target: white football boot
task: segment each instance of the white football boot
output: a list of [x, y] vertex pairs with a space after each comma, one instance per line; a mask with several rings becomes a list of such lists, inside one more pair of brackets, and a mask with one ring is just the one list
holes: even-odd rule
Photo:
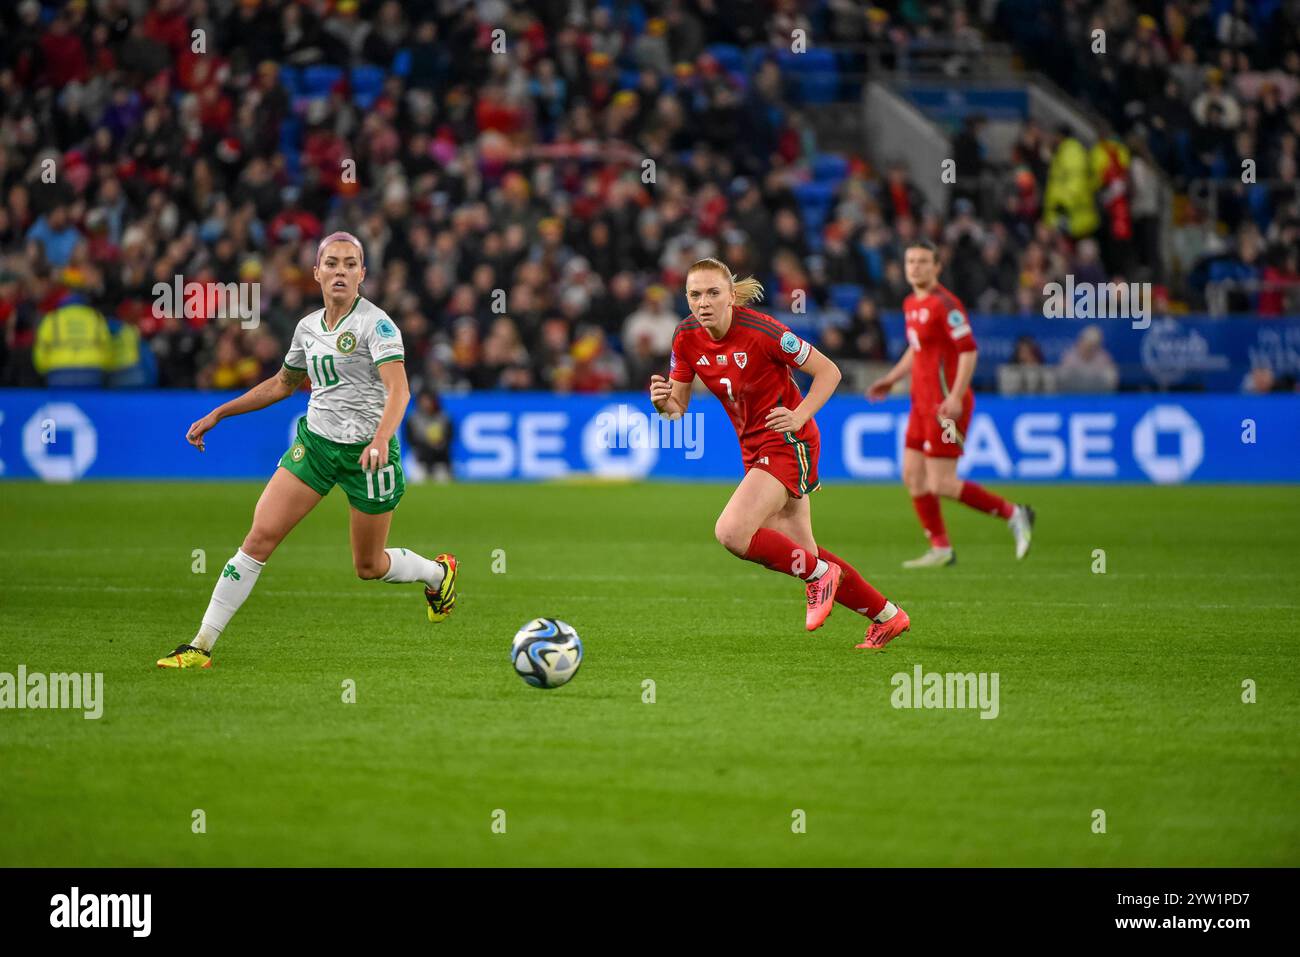
[[956, 563], [955, 551], [952, 547], [940, 548], [932, 546], [928, 551], [918, 558], [903, 562], [903, 567], [911, 569], [918, 568], [941, 567]]
[[1012, 516], [1007, 520], [1015, 540], [1017, 560], [1022, 559], [1029, 551], [1032, 538], [1032, 531], [1035, 518], [1035, 511], [1027, 505], [1016, 505]]

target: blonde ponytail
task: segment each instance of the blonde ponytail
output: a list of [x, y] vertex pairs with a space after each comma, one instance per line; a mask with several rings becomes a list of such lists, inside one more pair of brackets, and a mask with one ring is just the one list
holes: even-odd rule
[[733, 280], [736, 297], [736, 303], [743, 306], [753, 302], [758, 302], [762, 300], [765, 291], [760, 281], [754, 277], [750, 276], [739, 280]]
[[761, 282], [752, 276], [737, 280], [727, 265], [720, 260], [710, 257], [698, 261], [691, 265], [686, 273], [688, 277], [695, 272], [707, 270], [717, 271], [723, 274], [731, 284], [735, 293], [736, 304], [743, 306], [753, 302], [762, 301], [764, 290]]

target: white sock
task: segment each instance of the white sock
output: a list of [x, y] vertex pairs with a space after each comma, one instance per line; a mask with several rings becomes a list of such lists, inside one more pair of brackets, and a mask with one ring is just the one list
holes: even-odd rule
[[386, 548], [386, 553], [390, 558], [390, 569], [381, 579], [386, 582], [397, 583], [423, 582], [429, 589], [436, 589], [441, 585], [445, 573], [443, 567], [436, 562], [426, 559], [414, 552], [403, 548]]
[[236, 612], [247, 598], [256, 582], [265, 563], [256, 560], [244, 553], [241, 549], [228, 561], [214, 589], [208, 608], [203, 617], [200, 630], [190, 644], [197, 648], [210, 652], [215, 642]]
[[891, 602], [887, 600], [886, 604], [879, 614], [875, 616], [873, 620], [879, 623], [883, 623], [892, 619], [898, 611], [897, 607]]
[[812, 573], [805, 577], [805, 581], [810, 582], [816, 582], [821, 576], [825, 574], [829, 567], [828, 562], [819, 558], [817, 564]]

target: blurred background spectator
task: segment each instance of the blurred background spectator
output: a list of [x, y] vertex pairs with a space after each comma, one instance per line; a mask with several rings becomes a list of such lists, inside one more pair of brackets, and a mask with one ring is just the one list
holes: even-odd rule
[[1075, 344], [1063, 354], [1057, 373], [1058, 389], [1063, 392], [1099, 393], [1112, 392], [1117, 389], [1119, 376], [1114, 361], [1103, 346], [1101, 329], [1095, 325], [1089, 325], [1081, 331]]
[[403, 423], [403, 437], [405, 446], [411, 450], [427, 476], [439, 482], [449, 481], [452, 477], [451, 450], [455, 430], [453, 422], [443, 409], [438, 394], [427, 389], [418, 393], [416, 407], [408, 413]]
[[998, 367], [998, 390], [1001, 395], [1011, 396], [1025, 394], [1049, 394], [1058, 391], [1056, 371], [1046, 365], [1041, 348], [1031, 336], [1023, 336], [1017, 341], [1011, 361]]

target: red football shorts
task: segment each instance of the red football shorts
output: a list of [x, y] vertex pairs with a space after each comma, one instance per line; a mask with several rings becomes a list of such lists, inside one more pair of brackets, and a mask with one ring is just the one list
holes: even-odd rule
[[758, 468], [776, 477], [786, 488], [793, 497], [798, 498], [819, 488], [818, 463], [820, 448], [819, 436], [815, 435], [806, 440], [797, 440], [792, 433], [784, 433], [784, 444], [768, 442], [753, 452], [745, 451], [744, 456], [744, 465], [746, 472], [753, 468]]
[[967, 401], [960, 416], [953, 423], [954, 428], [949, 429], [938, 419], [938, 403], [919, 404], [914, 401], [912, 405], [905, 437], [905, 448], [916, 450], [929, 457], [960, 457], [963, 451], [965, 438], [973, 410], [973, 402]]

